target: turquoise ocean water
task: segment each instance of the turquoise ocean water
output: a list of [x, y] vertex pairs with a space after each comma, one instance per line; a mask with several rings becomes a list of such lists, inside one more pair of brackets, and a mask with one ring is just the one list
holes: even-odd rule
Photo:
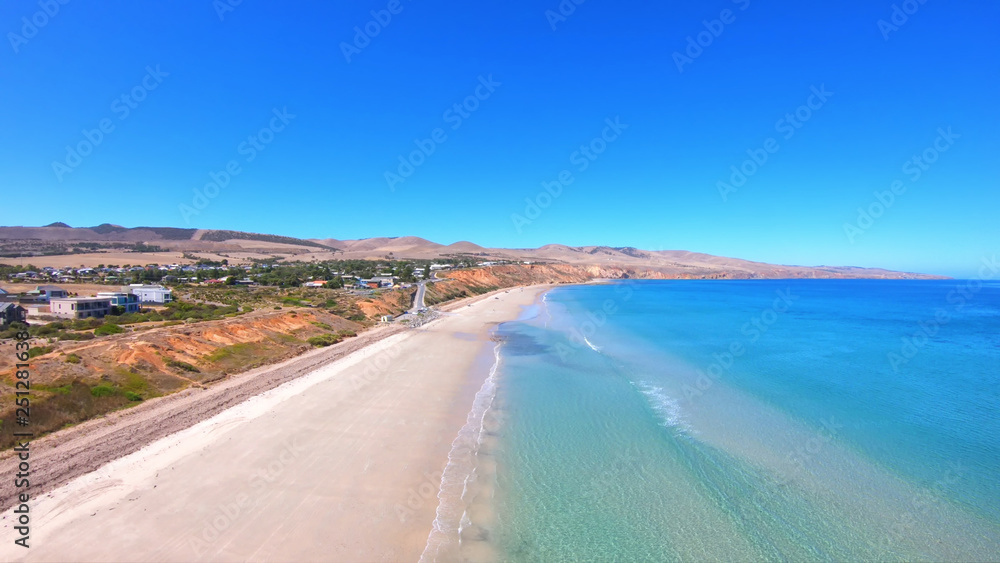
[[441, 509], [437, 556], [450, 559], [527, 561], [996, 560], [1000, 558], [1000, 288], [996, 282], [799, 280], [795, 281], [659, 281], [559, 287], [517, 321], [499, 326], [494, 373], [481, 392], [467, 428], [466, 468], [452, 476], [461, 495], [448, 505], [450, 528]]

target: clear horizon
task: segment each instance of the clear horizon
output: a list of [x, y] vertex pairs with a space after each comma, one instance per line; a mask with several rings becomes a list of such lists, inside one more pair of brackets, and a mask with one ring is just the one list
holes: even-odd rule
[[695, 6], [648, 6], [638, 2], [522, 2], [456, 9], [439, 2], [380, 0], [347, 6], [263, 5], [222, 0], [178, 6], [118, 3], [89, 6], [64, 0], [16, 1], [0, 7], [0, 28], [6, 39], [0, 68], [3, 138], [0, 142], [0, 186], [18, 204], [2, 223], [36, 227], [59, 221], [75, 227], [112, 224], [230, 229], [307, 238], [357, 239], [384, 236], [417, 236], [444, 244], [465, 240], [487, 247], [535, 248], [546, 244], [628, 246], [649, 250], [682, 250], [784, 265], [858, 266], [971, 278], [996, 254], [1000, 228], [995, 170], [999, 39], [990, 26], [1000, 15], [998, 4], [958, 5], [922, 1], [809, 5], [733, 0]]

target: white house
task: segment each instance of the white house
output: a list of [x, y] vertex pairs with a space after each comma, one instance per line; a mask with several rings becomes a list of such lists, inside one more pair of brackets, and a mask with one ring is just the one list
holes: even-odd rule
[[72, 298], [52, 298], [50, 301], [50, 311], [52, 315], [63, 318], [74, 319], [80, 319], [93, 317], [102, 318], [110, 313], [111, 303], [111, 299], [104, 297], [76, 297]]
[[126, 287], [123, 287], [123, 291], [131, 293], [137, 296], [140, 303], [150, 303], [165, 304], [172, 301], [172, 294], [171, 290], [161, 285], [132, 284]]

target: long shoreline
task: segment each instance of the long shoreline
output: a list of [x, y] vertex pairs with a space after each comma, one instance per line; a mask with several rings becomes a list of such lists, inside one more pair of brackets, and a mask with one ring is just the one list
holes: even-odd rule
[[[47, 484], [48, 494], [35, 502], [33, 524], [38, 547], [27, 554], [30, 561], [64, 558], [102, 560], [146, 558], [158, 560], [223, 559], [284, 559], [330, 557], [335, 551], [341, 560], [417, 558], [423, 552], [437, 505], [423, 498], [426, 476], [447, 457], [434, 454], [449, 446], [468, 413], [468, 387], [482, 385], [483, 374], [471, 381], [467, 372], [482, 345], [489, 343], [488, 330], [500, 322], [515, 319], [522, 308], [552, 285], [504, 289], [442, 307], [447, 314], [417, 330], [386, 330], [381, 334], [362, 333], [355, 349], [312, 353], [260, 371], [289, 373], [263, 391], [244, 388], [251, 395], [207, 411], [189, 412], [183, 429], [166, 432], [155, 414], [187, 407], [197, 399], [178, 397], [168, 405], [151, 405], [142, 416], [116, 423], [101, 419], [73, 429], [80, 435], [71, 437], [57, 433], [38, 442], [46, 447], [34, 461], [43, 471], [46, 464], [63, 462], [68, 468]], [[296, 555], [260, 540], [267, 528], [247, 507], [238, 524], [219, 532], [237, 534], [226, 543], [201, 541], [188, 520], [211, 521], [213, 507], [206, 495], [225, 504], [230, 499], [218, 497], [219, 491], [246, 488], [245, 482], [202, 460], [209, 452], [225, 450], [229, 457], [259, 457], [268, 447], [228, 443], [240, 434], [255, 440], [263, 432], [275, 438], [291, 433], [306, 436], [318, 453], [303, 454], [312, 466], [320, 456], [334, 462], [320, 477], [294, 463], [295, 481], [288, 487], [262, 487], [261, 503], [297, 493], [300, 503], [354, 525], [339, 533], [338, 548], [330, 552], [329, 538], [302, 543]], [[166, 500], [167, 489], [172, 491], [171, 500], [188, 493], [188, 502], [202, 502], [188, 518], [157, 515], [156, 532], [134, 546], [105, 546], [90, 538], [115, 537], [115, 523], [130, 528], [152, 526], [129, 502], [143, 498]], [[184, 480], [162, 474], [181, 465], [199, 468], [192, 475], [208, 472], [222, 482], [193, 499]], [[124, 434], [134, 443], [130, 451], [106, 449], [86, 464], [73, 459], [87, 440], [114, 440]], [[304, 404], [287, 415], [318, 407], [325, 416], [327, 403], [338, 405], [329, 422], [301, 418], [294, 423], [270, 422], [296, 402]], [[334, 509], [296, 488], [301, 481], [321, 479], [315, 486], [342, 502]], [[382, 523], [381, 532], [356, 529], [365, 519], [358, 511], [375, 511], [373, 523]], [[227, 384], [235, 386], [263, 375], [246, 374], [202, 392], [203, 396]], [[304, 515], [294, 511], [278, 529], [292, 522], [311, 528]], [[425, 432], [400, 441], [396, 434], [413, 425]], [[0, 547], [0, 558], [7, 560], [26, 554]], [[1, 519], [8, 530], [13, 526], [10, 510]], [[377, 491], [358, 491], [359, 480]], [[136, 550], [138, 545], [158, 545], [153, 551]], [[169, 520], [173, 534], [158, 530]], [[328, 400], [316, 402], [311, 395], [324, 394]], [[396, 410], [401, 421], [387, 425]], [[253, 465], [248, 458], [234, 473]], [[354, 447], [354, 459], [341, 460]], [[405, 458], [401, 467], [392, 467], [399, 457]], [[139, 436], [126, 430], [146, 428]], [[191, 547], [205, 542], [202, 553]], [[403, 450], [401, 455], [388, 457], [393, 450]], [[407, 499], [416, 490], [417, 503]], [[349, 510], [344, 501], [358, 505]]]
[[[132, 408], [113, 412], [31, 441], [34, 490], [36, 496], [46, 493], [84, 474], [131, 453], [156, 440], [188, 428], [221, 412], [238, 405], [254, 396], [296, 379], [339, 359], [407, 329], [395, 326], [374, 328], [328, 348], [312, 350], [284, 361], [235, 374], [225, 380], [203, 388], [191, 388], [169, 395], [149, 400]], [[11, 448], [0, 453], [0, 512], [16, 504], [13, 483], [17, 465], [8, 461], [16, 455]]]

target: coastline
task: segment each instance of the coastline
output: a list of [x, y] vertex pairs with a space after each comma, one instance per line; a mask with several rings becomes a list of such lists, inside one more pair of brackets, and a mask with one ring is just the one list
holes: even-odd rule
[[[551, 285], [504, 289], [444, 307], [445, 315], [423, 327], [390, 335], [178, 432], [169, 435], [33, 499], [32, 550], [27, 553], [4, 546], [0, 551], [3, 560], [226, 560], [266, 559], [271, 560], [417, 560], [424, 550], [436, 512], [439, 479], [456, 435], [467, 421], [471, 397], [489, 375], [473, 369], [494, 325], [514, 318]], [[10, 530], [12, 512], [8, 510], [1, 521]], [[280, 533], [280, 544], [271, 536]]]

